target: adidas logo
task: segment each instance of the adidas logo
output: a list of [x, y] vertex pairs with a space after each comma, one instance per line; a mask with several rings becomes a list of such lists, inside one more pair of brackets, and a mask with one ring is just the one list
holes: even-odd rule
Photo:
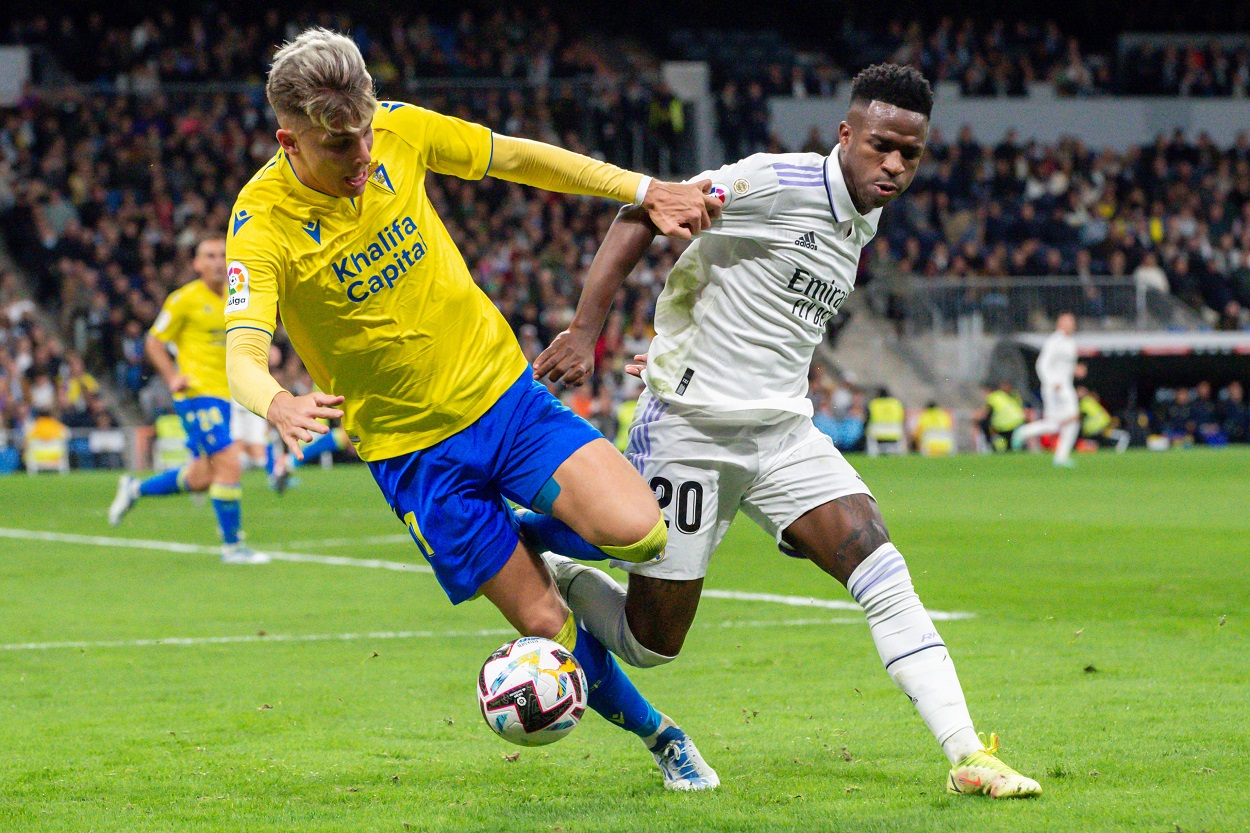
[[795, 245], [807, 248], [814, 251], [818, 250], [818, 248], [814, 232], [809, 231], [794, 241]]

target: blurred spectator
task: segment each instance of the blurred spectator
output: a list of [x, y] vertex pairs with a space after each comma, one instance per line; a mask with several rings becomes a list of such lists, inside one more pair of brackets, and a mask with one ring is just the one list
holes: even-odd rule
[[940, 407], [936, 401], [930, 401], [918, 416], [913, 437], [916, 449], [922, 455], [928, 457], [950, 456], [955, 450], [954, 422], [950, 412]]
[[1009, 381], [1003, 380], [993, 389], [983, 388], [985, 405], [974, 415], [990, 447], [996, 452], [1004, 452], [1010, 450], [1011, 433], [1024, 424], [1027, 418], [1022, 400]]
[[1239, 443], [1250, 442], [1250, 411], [1245, 400], [1244, 387], [1240, 381], [1232, 381], [1223, 393], [1219, 408], [1219, 417], [1224, 431], [1230, 442]]

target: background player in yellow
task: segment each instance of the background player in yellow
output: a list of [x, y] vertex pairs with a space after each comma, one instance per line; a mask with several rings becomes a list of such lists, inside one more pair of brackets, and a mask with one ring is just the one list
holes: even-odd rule
[[[231, 408], [225, 368], [225, 324], [222, 304], [226, 280], [225, 256], [226, 244], [222, 237], [209, 237], [197, 245], [192, 267], [198, 277], [168, 296], [145, 341], [149, 360], [168, 385], [187, 434], [192, 461], [180, 469], [167, 471], [142, 481], [124, 474], [109, 512], [109, 521], [115, 527], [140, 498], [208, 490], [223, 540], [222, 559], [225, 563], [252, 564], [269, 562], [269, 557], [252, 550], [241, 541], [241, 471], [238, 446], [232, 440], [230, 429]], [[177, 352], [176, 363], [169, 351], [171, 344]]]
[[[707, 228], [720, 203], [705, 195], [710, 186], [664, 183], [541, 143], [495, 135], [489, 129], [399, 102], [378, 103], [360, 51], [348, 38], [312, 28], [275, 53], [266, 92], [277, 116], [279, 152], [241, 191], [233, 211], [228, 245], [227, 364], [231, 392], [238, 402], [269, 419], [298, 458], [300, 442], [329, 430], [316, 420], [342, 417], [346, 433], [454, 604], [483, 594], [523, 634], [554, 638], [573, 652], [587, 674], [590, 708], [644, 740], [671, 790], [713, 789], [720, 782], [686, 734], [644, 700], [597, 639], [578, 626], [542, 561], [519, 541], [516, 519], [504, 498], [560, 518], [608, 557], [644, 562], [662, 553], [667, 533], [654, 495], [610, 442], [536, 383], [509, 325], [478, 287], [425, 193], [426, 171], [472, 179], [493, 176], [546, 189], [640, 203], [660, 230], [686, 238]], [[278, 312], [296, 350], [321, 392], [294, 398], [269, 375], [266, 358]]]

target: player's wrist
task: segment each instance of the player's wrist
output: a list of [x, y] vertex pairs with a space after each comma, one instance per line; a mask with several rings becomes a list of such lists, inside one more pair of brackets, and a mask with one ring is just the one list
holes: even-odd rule
[[635, 192], [634, 204], [645, 205], [647, 195], [652, 185], [655, 181], [653, 177], [646, 175], [642, 175]]
[[590, 322], [580, 321], [575, 317], [568, 327], [567, 331], [571, 337], [580, 340], [584, 340], [592, 342], [597, 340], [599, 333], [602, 329], [602, 325], [596, 326]]
[[294, 400], [294, 395], [285, 389], [281, 389], [274, 394], [266, 410], [266, 419], [274, 422], [274, 409], [278, 407], [279, 411], [287, 402]]

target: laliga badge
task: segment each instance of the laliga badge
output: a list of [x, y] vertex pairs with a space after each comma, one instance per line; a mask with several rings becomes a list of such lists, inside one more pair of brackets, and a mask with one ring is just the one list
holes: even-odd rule
[[227, 313], [241, 311], [247, 309], [250, 303], [250, 275], [245, 265], [238, 261], [231, 261], [227, 267], [227, 283], [228, 295], [225, 307]]

